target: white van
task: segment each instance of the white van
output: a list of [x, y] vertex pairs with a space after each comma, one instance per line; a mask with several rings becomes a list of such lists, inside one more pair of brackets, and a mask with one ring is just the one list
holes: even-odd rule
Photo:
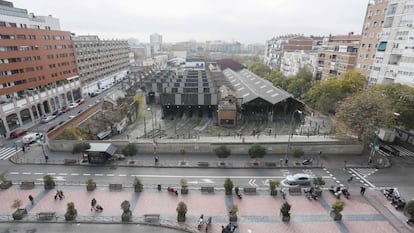
[[28, 133], [22, 138], [22, 142], [25, 144], [29, 144], [34, 142], [38, 139], [43, 137], [43, 134], [41, 133], [30, 132]]

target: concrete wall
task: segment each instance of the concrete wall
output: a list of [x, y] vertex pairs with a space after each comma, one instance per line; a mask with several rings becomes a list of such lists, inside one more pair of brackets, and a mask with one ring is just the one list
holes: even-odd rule
[[[203, 153], [210, 153], [214, 154], [213, 150], [217, 147], [224, 145], [230, 149], [233, 155], [234, 154], [248, 155], [248, 149], [255, 143], [251, 142], [242, 143], [240, 142], [200, 142], [177, 140], [168, 140], [168, 142], [157, 142], [156, 150], [158, 154], [179, 154], [183, 148], [188, 154]], [[344, 154], [342, 155], [357, 154], [361, 154], [364, 147], [356, 141], [330, 141], [326, 142], [291, 142], [291, 148], [290, 155], [294, 149], [302, 149], [305, 153], [305, 155], [317, 155], [321, 150], [323, 154], [333, 155]], [[49, 148], [53, 151], [72, 151], [73, 145], [79, 143], [79, 141], [59, 140], [51, 140], [49, 143]], [[286, 143], [264, 142], [263, 143], [259, 143], [267, 149], [267, 154], [285, 154], [286, 148]], [[154, 146], [151, 140], [143, 140], [145, 141], [135, 143], [138, 148], [139, 154], [149, 154], [154, 152]], [[90, 141], [88, 142], [100, 143], [112, 143], [117, 147], [119, 152], [120, 152], [122, 148], [128, 144], [128, 141], [120, 140], [107, 140], [103, 141]]]

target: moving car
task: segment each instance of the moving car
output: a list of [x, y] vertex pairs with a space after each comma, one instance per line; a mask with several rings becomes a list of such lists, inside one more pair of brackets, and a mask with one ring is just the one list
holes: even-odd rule
[[13, 131], [10, 133], [10, 138], [17, 138], [21, 136], [26, 134], [27, 132], [27, 130], [25, 129], [17, 129]]
[[73, 102], [69, 104], [69, 108], [72, 109], [78, 106], [79, 104], [75, 102]]
[[31, 132], [29, 133], [22, 138], [23, 143], [25, 144], [29, 144], [34, 142], [38, 139], [40, 139], [44, 136], [42, 135], [44, 134], [40, 133]]
[[310, 175], [302, 173], [298, 173], [294, 175], [288, 175], [285, 180], [287, 184], [292, 185], [310, 185], [311, 181], [311, 179]]
[[51, 114], [55, 116], [56, 116], [56, 117], [61, 115], [64, 113], [60, 110], [57, 110]]
[[55, 119], [56, 117], [56, 115], [48, 115], [50, 116], [46, 116], [41, 119], [42, 124], [43, 123], [47, 123]]
[[313, 159], [306, 159], [302, 161], [302, 165], [312, 165], [313, 161]]
[[58, 125], [53, 125], [46, 131], [49, 132], [55, 129]]
[[80, 105], [84, 103], [85, 103], [85, 99], [81, 98], [82, 99], [79, 99], [75, 102], [79, 105]]

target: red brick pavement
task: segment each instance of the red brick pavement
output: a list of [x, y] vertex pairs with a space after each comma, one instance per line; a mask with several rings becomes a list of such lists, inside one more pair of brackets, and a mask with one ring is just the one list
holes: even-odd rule
[[[354, 195], [350, 196], [350, 199], [343, 198], [343, 196], [342, 195], [341, 200], [345, 202], [344, 210], [343, 210], [342, 214], [345, 215], [352, 215], [373, 214], [379, 214], [379, 212], [374, 208], [358, 193], [358, 195]], [[324, 198], [329, 205], [329, 206], [333, 206], [331, 205], [338, 200], [338, 199], [329, 193], [324, 193]]]
[[31, 195], [35, 197], [42, 191], [41, 189], [25, 190], [15, 189], [11, 188], [7, 190], [0, 190], [0, 198], [1, 202], [0, 209], [0, 213], [10, 213], [14, 211], [13, 207], [12, 209], [11, 207], [14, 201], [14, 200], [18, 199], [22, 201], [22, 206], [19, 208], [24, 208], [25, 206], [30, 204], [30, 200], [29, 202], [28, 196]]
[[392, 226], [389, 222], [385, 221], [371, 221], [367, 222], [361, 221], [344, 221], [345, 226], [347, 227], [350, 233], [367, 233], [371, 232], [376, 233], [399, 233]]
[[287, 223], [280, 222], [278, 223], [247, 223], [249, 224], [241, 223], [239, 225], [239, 231], [244, 233], [249, 231], [250, 229], [252, 233], [305, 233], [303, 232], [309, 233], [313, 232], [314, 233], [340, 233], [334, 222], [299, 222], [291, 223], [293, 222]]

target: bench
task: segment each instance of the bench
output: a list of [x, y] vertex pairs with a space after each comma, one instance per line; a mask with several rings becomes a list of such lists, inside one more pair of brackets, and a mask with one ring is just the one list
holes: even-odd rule
[[214, 187], [201, 187], [201, 192], [204, 193], [214, 193]]
[[302, 190], [301, 187], [297, 186], [299, 187], [289, 187], [289, 194], [292, 195], [300, 195], [302, 194]]
[[122, 189], [122, 184], [109, 184], [109, 190], [112, 191], [122, 191], [123, 187]]
[[159, 221], [160, 217], [160, 214], [144, 214], [144, 217], [146, 222]]
[[73, 159], [64, 159], [63, 163], [64, 161], [64, 164], [76, 164], [77, 162], [77, 160]]
[[32, 189], [36, 186], [35, 185], [34, 181], [22, 181], [20, 185], [20, 188], [23, 189]]
[[265, 162], [265, 166], [268, 167], [275, 167], [276, 166], [276, 162]]
[[55, 212], [41, 212], [36, 214], [38, 220], [52, 220], [55, 216]]
[[209, 166], [209, 162], [198, 162], [198, 166], [203, 167], [208, 167]]
[[243, 188], [244, 195], [245, 194], [256, 194], [256, 188], [252, 187], [247, 187]]

